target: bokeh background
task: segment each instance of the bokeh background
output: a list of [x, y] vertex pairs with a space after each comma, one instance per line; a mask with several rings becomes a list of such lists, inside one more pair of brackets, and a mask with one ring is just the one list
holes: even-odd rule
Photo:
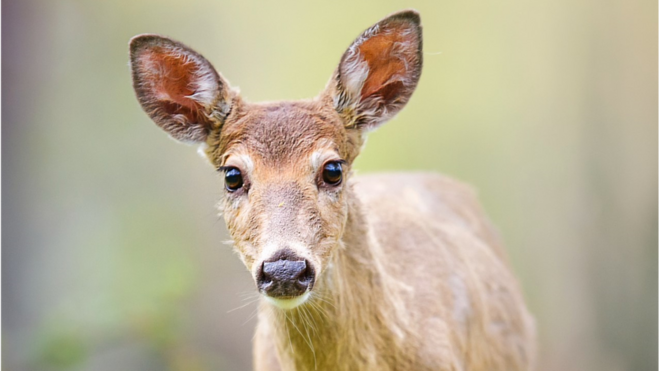
[[424, 29], [425, 66], [418, 89], [404, 112], [372, 135], [357, 165], [358, 171], [426, 170], [443, 172], [474, 185], [493, 220], [499, 226], [530, 307], [538, 321], [540, 344], [539, 370], [584, 371], [655, 370], [658, 366], [658, 6], [654, 0], [639, 0], [369, 1], [295, 2], [291, 1], [7, 0], [2, 2], [2, 367], [11, 370], [250, 370], [254, 304], [244, 305], [243, 297], [255, 291], [249, 275], [226, 243], [227, 232], [215, 209], [222, 185], [220, 178], [193, 148], [173, 142], [150, 121], [136, 102], [129, 77], [127, 43], [133, 35], [146, 32], [166, 34], [200, 51], [251, 101], [313, 97], [322, 89], [346, 47], [364, 29], [393, 11], [411, 7], [421, 11]]

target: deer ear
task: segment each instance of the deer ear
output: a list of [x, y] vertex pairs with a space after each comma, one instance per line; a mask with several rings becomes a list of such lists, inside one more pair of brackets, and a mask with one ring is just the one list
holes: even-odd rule
[[363, 129], [372, 129], [388, 120], [401, 110], [410, 98], [420, 77], [422, 64], [422, 37], [419, 13], [413, 10], [407, 10], [389, 16], [365, 31], [355, 40], [342, 57], [331, 86], [335, 108], [344, 119], [347, 126]]
[[175, 139], [186, 142], [204, 142], [210, 131], [221, 126], [231, 108], [233, 93], [226, 82], [206, 59], [183, 44], [162, 36], [146, 34], [133, 37], [130, 42], [130, 62], [135, 92], [142, 107], [155, 123]]

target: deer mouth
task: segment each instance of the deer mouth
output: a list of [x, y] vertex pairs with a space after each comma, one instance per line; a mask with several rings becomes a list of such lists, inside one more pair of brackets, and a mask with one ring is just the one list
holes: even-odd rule
[[267, 259], [262, 262], [258, 268], [255, 275], [255, 280], [258, 289], [268, 301], [280, 308], [288, 309], [293, 308], [303, 303], [307, 300], [314, 285], [316, 275], [315, 270], [311, 262], [301, 257], [288, 249], [282, 249], [277, 252]]
[[303, 294], [296, 297], [272, 297], [267, 295], [263, 295], [266, 301], [275, 306], [281, 309], [285, 309], [287, 310], [295, 308], [304, 303], [310, 298], [311, 292], [308, 290]]

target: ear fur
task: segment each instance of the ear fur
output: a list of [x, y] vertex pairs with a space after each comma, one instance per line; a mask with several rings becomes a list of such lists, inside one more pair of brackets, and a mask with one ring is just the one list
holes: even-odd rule
[[356, 127], [363, 130], [372, 129], [390, 119], [403, 108], [410, 98], [420, 78], [422, 65], [422, 32], [419, 14], [413, 10], [407, 10], [390, 15], [363, 32], [352, 44], [344, 54], [331, 84], [334, 105], [348, 127]]
[[130, 62], [135, 92], [142, 107], [155, 123], [175, 139], [185, 142], [204, 142], [211, 130], [220, 126], [230, 111], [234, 94], [227, 83], [204, 57], [182, 44], [166, 37], [150, 34], [144, 34], [133, 37], [130, 42]]

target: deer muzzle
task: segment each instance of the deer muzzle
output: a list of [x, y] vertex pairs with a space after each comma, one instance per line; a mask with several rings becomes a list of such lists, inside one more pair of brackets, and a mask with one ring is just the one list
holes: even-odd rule
[[313, 267], [305, 259], [296, 259], [296, 257], [287, 254], [274, 259], [264, 261], [257, 275], [257, 284], [259, 291], [270, 297], [280, 299], [291, 299], [302, 295], [313, 287], [315, 276]]

